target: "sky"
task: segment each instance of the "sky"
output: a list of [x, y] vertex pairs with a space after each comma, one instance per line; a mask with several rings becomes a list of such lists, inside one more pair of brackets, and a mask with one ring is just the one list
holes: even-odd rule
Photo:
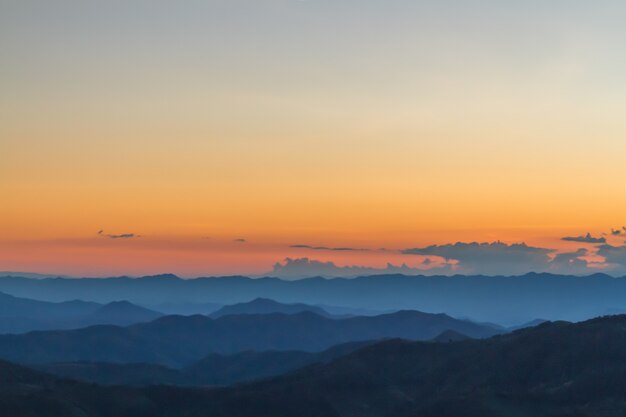
[[94, 1], [0, 0], [0, 270], [92, 276], [141, 275], [171, 272], [184, 276], [281, 273], [291, 277], [324, 272], [331, 275], [402, 270], [415, 273], [521, 273], [532, 270], [571, 273], [605, 272], [626, 275], [626, 123], [626, 5], [623, 1], [381, 0], [127, 0]]

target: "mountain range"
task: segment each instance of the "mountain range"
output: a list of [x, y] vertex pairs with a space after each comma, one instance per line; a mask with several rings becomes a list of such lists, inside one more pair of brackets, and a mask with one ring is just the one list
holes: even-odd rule
[[310, 352], [318, 352], [343, 343], [398, 337], [413, 340], [429, 340], [449, 329], [474, 338], [488, 337], [500, 332], [491, 327], [452, 318], [444, 314], [431, 314], [414, 311], [404, 311], [379, 316], [338, 319], [323, 317], [307, 311], [295, 314], [229, 315], [214, 319], [204, 316], [165, 316], [147, 323], [141, 323], [125, 327], [106, 325], [95, 326], [74, 330], [40, 331], [17, 335], [0, 335], [0, 358], [23, 363], [44, 363], [86, 361], [123, 363], [140, 362], [178, 367], [186, 366], [203, 358], [210, 353], [230, 354], [248, 351], [295, 350]]
[[[614, 278], [607, 275], [597, 274], [583, 277], [533, 273], [521, 276], [412, 276], [392, 275], [370, 276], [351, 279], [332, 279], [312, 278], [295, 281], [286, 281], [275, 278], [220, 277], [214, 278], [181, 279], [172, 275], [165, 275], [136, 278], [129, 277], [86, 279], [4, 277], [0, 279], [0, 291], [20, 297], [57, 302], [79, 299], [101, 303], [106, 303], [123, 299], [142, 306], [156, 306], [162, 303], [195, 305], [218, 304], [222, 305], [246, 302], [259, 297], [272, 299], [282, 303], [305, 303], [311, 305], [332, 305], [350, 308], [383, 311], [405, 309], [436, 313], [445, 312], [455, 317], [469, 317], [475, 321], [495, 322], [508, 326], [517, 325], [539, 317], [550, 320], [578, 321], [626, 309], [626, 278]], [[208, 309], [204, 308], [197, 313], [206, 314]]]
[[125, 301], [116, 301], [103, 305], [98, 303], [76, 300], [57, 303], [27, 299], [0, 293], [0, 333], [23, 333], [35, 330], [53, 330], [78, 328], [100, 324], [126, 325], [153, 320], [163, 315], [161, 313], [144, 308]]
[[201, 360], [181, 369], [176, 369], [154, 364], [139, 363], [71, 362], [37, 365], [33, 368], [63, 377], [106, 385], [174, 385], [197, 386], [225, 385], [275, 376], [315, 363], [326, 363], [338, 357], [349, 353], [374, 342], [355, 342], [335, 346], [322, 352], [284, 351], [268, 351], [262, 352], [248, 351], [230, 355], [210, 354]]
[[271, 314], [275, 313], [290, 314], [297, 314], [303, 312], [309, 312], [326, 317], [334, 317], [321, 307], [300, 303], [287, 304], [264, 298], [257, 298], [253, 300], [245, 303], [238, 303], [231, 305], [224, 306], [209, 315], [213, 318], [217, 318], [228, 315], [251, 314]]
[[282, 376], [224, 388], [189, 388], [165, 386], [134, 388], [121, 386], [107, 387], [66, 380], [6, 362], [0, 362], [0, 411], [5, 415], [28, 417], [34, 416], [135, 417], [197, 417], [209, 415], [213, 417], [413, 417], [566, 417], [623, 417], [626, 401], [626, 315], [600, 318], [580, 323], [551, 322], [482, 340], [466, 340], [441, 343], [390, 340], [366, 346], [328, 362], [310, 365]]

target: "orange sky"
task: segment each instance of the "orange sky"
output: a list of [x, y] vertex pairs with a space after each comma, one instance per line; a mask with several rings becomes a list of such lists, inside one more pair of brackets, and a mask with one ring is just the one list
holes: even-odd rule
[[[452, 9], [430, 1], [384, 8], [376, 1], [309, 2], [265, 0], [253, 3], [240, 1], [186, 5], [141, 1], [132, 6], [114, 0], [108, 7], [67, 2], [7, 2], [0, 5], [0, 112], [0, 269], [91, 275], [177, 273], [185, 275], [263, 273], [283, 258], [305, 256], [339, 263], [384, 266], [387, 262], [417, 264], [416, 257], [381, 251], [334, 253], [288, 248], [295, 244], [399, 249], [460, 241], [506, 241], [567, 250], [579, 247], [559, 240], [563, 236], [604, 233], [626, 222], [626, 83], [626, 34], [622, 26], [626, 11], [620, 2], [603, 2], [601, 7], [532, 1], [525, 5], [480, 4], [483, 14], [460, 3]], [[134, 233], [141, 238], [109, 239], [96, 234], [102, 229], [109, 234]]]

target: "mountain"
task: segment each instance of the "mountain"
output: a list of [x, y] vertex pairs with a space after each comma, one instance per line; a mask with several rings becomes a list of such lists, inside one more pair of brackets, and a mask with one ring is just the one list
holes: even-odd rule
[[19, 317], [35, 319], [47, 319], [64, 318], [72, 316], [91, 314], [101, 307], [101, 304], [76, 300], [56, 303], [21, 298], [0, 292], [0, 317]]
[[511, 326], [506, 329], [509, 331], [513, 331], [522, 329], [530, 327], [534, 327], [544, 323], [548, 320], [540, 319], [534, 319], [534, 320], [514, 326]]
[[65, 279], [61, 278], [33, 279], [18, 277], [0, 277], [0, 290], [16, 296], [56, 302], [78, 299], [103, 303], [124, 299], [137, 305], [154, 306], [164, 303], [183, 303], [198, 304], [207, 303], [230, 304], [246, 302], [257, 297], [268, 298], [283, 303], [303, 303], [311, 305], [332, 305], [356, 309], [379, 310], [418, 310], [428, 312], [446, 312], [454, 317], [469, 317], [480, 322], [494, 322], [508, 327], [536, 319], [579, 321], [605, 314], [609, 311], [623, 311], [626, 307], [626, 277], [619, 278], [598, 274], [583, 277], [533, 273], [520, 276], [414, 276], [392, 275], [369, 276], [352, 279], [332, 279], [312, 278], [295, 281], [286, 281], [275, 278], [217, 277], [182, 279], [172, 275], [166, 275], [137, 278], [126, 277], [86, 279]]
[[119, 301], [106, 304], [95, 311], [84, 319], [85, 325], [106, 324], [112, 324], [124, 326], [136, 323], [152, 321], [163, 315], [161, 313], [142, 307], [133, 304], [127, 301]]
[[471, 338], [461, 333], [451, 330], [447, 330], [436, 336], [433, 340], [434, 342], [445, 343], [455, 342], [467, 340], [471, 339]]
[[97, 303], [80, 301], [76, 300], [57, 303], [48, 302], [15, 297], [4, 293], [0, 293], [0, 333], [22, 333], [34, 330], [45, 330], [59, 328], [66, 328], [70, 327], [69, 322], [79, 317], [85, 317], [93, 313], [99, 309], [101, 305]]
[[262, 298], [257, 298], [249, 302], [225, 306], [211, 314], [211, 317], [216, 318], [228, 315], [249, 314], [270, 314], [274, 313], [291, 314], [295, 314], [303, 312], [310, 312], [322, 316], [330, 317], [330, 314], [320, 307], [300, 303], [290, 304], [280, 303], [270, 299]]
[[67, 275], [53, 274], [44, 274], [28, 272], [3, 271], [0, 271], [0, 277], [19, 277], [35, 279], [56, 278], [73, 278]]
[[338, 357], [352, 352], [373, 342], [356, 342], [335, 346], [322, 352], [282, 351], [255, 352], [249, 351], [229, 355], [211, 354], [197, 362], [182, 369], [173, 369], [160, 365], [140, 363], [123, 364], [119, 363], [85, 362], [56, 363], [33, 366], [33, 368], [59, 376], [89, 382], [107, 385], [155, 385], [159, 384], [195, 386], [224, 385], [279, 375], [315, 363], [326, 363]]
[[224, 306], [219, 303], [212, 303], [206, 302], [202, 303], [184, 302], [164, 302], [151, 305], [149, 304], [143, 306], [161, 312], [166, 315], [195, 315], [199, 314], [204, 315], [209, 315]]
[[155, 385], [195, 385], [191, 383], [186, 384], [182, 372], [162, 365], [141, 363], [119, 363], [97, 362], [65, 362], [32, 366], [33, 369], [41, 371], [61, 377], [76, 380], [104, 385], [125, 385], [132, 386]]
[[444, 314], [431, 314], [414, 311], [403, 311], [387, 315], [341, 319], [331, 319], [308, 312], [289, 315], [281, 314], [253, 315], [230, 315], [215, 319], [204, 316], [166, 316], [148, 323], [142, 323], [126, 327], [112, 326], [95, 326], [76, 330], [32, 332], [20, 335], [0, 335], [0, 358], [25, 363], [43, 363], [85, 361], [106, 362], [141, 362], [178, 367], [189, 365], [210, 353], [229, 354], [248, 351], [294, 350], [318, 352], [343, 343], [398, 337], [413, 340], [429, 340], [446, 330], [454, 330], [472, 337], [487, 337], [498, 333], [494, 329], [455, 319]]
[[514, 417], [518, 416], [549, 417], [623, 417], [626, 401], [626, 315], [596, 319], [580, 323], [552, 322], [483, 340], [470, 340], [448, 343], [414, 342], [391, 340], [367, 346], [327, 363], [312, 365], [279, 377], [218, 389], [169, 387], [130, 388], [121, 386], [105, 387], [64, 380], [0, 361], [0, 409], [4, 415], [27, 417], [44, 415], [98, 417], [144, 417], [157, 415], [161, 417], [293, 417]]
[[23, 333], [35, 330], [49, 330], [78, 328], [98, 324], [107, 324], [128, 325], [140, 322], [153, 320], [163, 314], [131, 304], [127, 302], [114, 302], [104, 305], [92, 302], [86, 302], [77, 300], [58, 303], [47, 302], [16, 297], [0, 292], [0, 333]]
[[[626, 383], [626, 316], [601, 318], [578, 324], [561, 322], [549, 323], [488, 339], [439, 344], [419, 343], [396, 340], [369, 346], [328, 364], [305, 369], [283, 377], [215, 392], [212, 416], [242, 415], [247, 404], [256, 404], [257, 416], [362, 416], [367, 417], [390, 416], [406, 417], [487, 416], [622, 416], [626, 405], [626, 393], [623, 389]], [[311, 404], [316, 407], [316, 412], [307, 411]]]

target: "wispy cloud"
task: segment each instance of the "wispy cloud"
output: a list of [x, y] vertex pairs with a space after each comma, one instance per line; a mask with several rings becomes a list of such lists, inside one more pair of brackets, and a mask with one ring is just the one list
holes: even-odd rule
[[341, 247], [332, 247], [320, 246], [316, 246], [302, 244], [290, 245], [289, 248], [304, 249], [320, 251], [370, 251], [370, 249], [364, 248]]
[[593, 244], [606, 243], [606, 238], [602, 237], [594, 237], [589, 233], [585, 234], [587, 235], [581, 236], [576, 236], [562, 237], [561, 240], [566, 241], [582, 243], [589, 243]]
[[237, 243], [247, 243], [247, 240], [242, 238], [240, 238], [232, 240]]
[[453, 270], [453, 265], [447, 264], [441, 264], [434, 266], [425, 263], [421, 264], [431, 268], [416, 268], [410, 267], [405, 264], [399, 265], [388, 264], [383, 268], [377, 268], [357, 265], [345, 266], [339, 266], [332, 262], [326, 262], [304, 258], [286, 258], [281, 264], [280, 262], [275, 264], [272, 271], [265, 275], [287, 279], [295, 279], [320, 276], [329, 278], [334, 277], [339, 277], [348, 278], [362, 276], [388, 274], [419, 275], [426, 274], [430, 275], [435, 274], [450, 274]]
[[470, 274], [478, 273], [483, 274], [505, 275], [521, 274], [533, 271], [542, 271], [547, 270], [551, 261], [550, 255], [555, 251], [551, 249], [528, 246], [524, 243], [511, 245], [498, 241], [490, 243], [483, 243], [473, 242], [469, 243], [459, 242], [453, 244], [437, 245], [406, 249], [401, 252], [408, 255], [435, 256], [443, 258], [447, 261], [458, 261], [459, 272]]
[[607, 244], [602, 245], [598, 248], [597, 255], [604, 257], [607, 263], [620, 266], [622, 267], [626, 267], [626, 245], [620, 246], [615, 246]]
[[141, 236], [134, 233], [112, 234], [106, 234], [103, 230], [99, 230], [97, 234], [102, 237], [104, 237], [112, 239], [128, 239], [137, 238], [141, 237]]
[[586, 248], [581, 248], [573, 252], [560, 253], [556, 255], [550, 263], [549, 267], [552, 272], [563, 274], [587, 274], [591, 271], [589, 262], [583, 258], [591, 253]]

